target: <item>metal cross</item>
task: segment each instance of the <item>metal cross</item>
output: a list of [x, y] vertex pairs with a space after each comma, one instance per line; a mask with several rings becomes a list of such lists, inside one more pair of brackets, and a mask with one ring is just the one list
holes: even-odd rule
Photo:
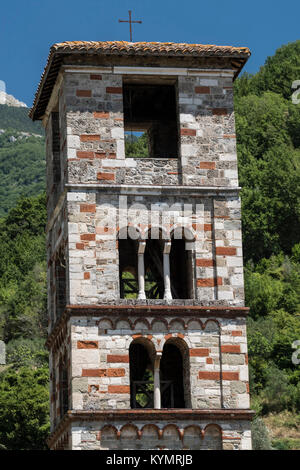
[[131, 10], [129, 10], [129, 21], [127, 20], [120, 20], [119, 18], [119, 22], [125, 22], [129, 23], [130, 27], [130, 42], [132, 42], [132, 23], [137, 23], [141, 24], [143, 22], [141, 21], [133, 21], [131, 18]]

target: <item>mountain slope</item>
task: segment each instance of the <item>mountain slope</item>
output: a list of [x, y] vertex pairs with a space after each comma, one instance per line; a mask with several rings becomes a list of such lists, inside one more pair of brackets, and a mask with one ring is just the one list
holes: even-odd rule
[[15, 107], [4, 105], [0, 105], [0, 217], [6, 215], [8, 210], [16, 205], [18, 199], [22, 196], [28, 196], [40, 194], [45, 188], [45, 142], [43, 130], [40, 123], [33, 123], [28, 116], [28, 108]]

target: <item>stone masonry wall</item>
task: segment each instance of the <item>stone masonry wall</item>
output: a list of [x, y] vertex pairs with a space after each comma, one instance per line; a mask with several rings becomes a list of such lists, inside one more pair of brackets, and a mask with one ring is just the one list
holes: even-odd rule
[[[165, 197], [156, 193], [147, 196], [139, 195], [138, 190], [135, 196], [128, 196], [126, 200], [127, 207], [132, 209], [127, 218], [126, 224], [137, 227], [141, 233], [141, 238], [145, 237], [149, 226], [161, 226], [161, 208], [170, 215], [170, 222], [167, 226], [171, 233], [174, 227], [183, 226], [188, 228], [195, 239], [191, 247], [195, 266], [196, 290], [195, 302], [206, 304], [242, 306], [244, 301], [243, 282], [243, 268], [241, 238], [240, 203], [238, 196], [223, 196], [196, 198]], [[110, 193], [83, 190], [68, 193], [70, 304], [89, 304], [115, 302], [119, 300], [119, 255], [117, 242], [119, 222], [122, 218], [119, 195]], [[191, 216], [183, 212], [184, 205], [191, 210]], [[134, 211], [134, 204], [143, 204], [142, 208], [136, 206]], [[177, 214], [174, 220], [172, 215], [176, 208]], [[115, 216], [115, 227], [111, 224]]]
[[111, 320], [107, 318], [72, 317], [71, 335], [72, 351], [71, 359], [72, 365], [72, 401], [71, 408], [75, 410], [130, 409], [130, 374], [129, 347], [133, 341], [143, 339], [151, 343], [157, 353], [162, 353], [165, 343], [171, 342], [181, 349], [186, 373], [184, 383], [187, 408], [198, 409], [218, 409], [222, 408], [249, 409], [248, 367], [245, 318], [225, 319], [220, 318], [203, 320], [192, 318], [183, 320], [179, 318], [165, 316], [161, 319], [150, 315], [144, 320], [132, 315], [127, 319], [117, 317]]
[[125, 158], [124, 139], [123, 112], [122, 76], [109, 73], [71, 73], [65, 72], [62, 95], [65, 101], [67, 135], [68, 183], [129, 184], [178, 184], [237, 187], [238, 183], [232, 92], [232, 78], [222, 76], [213, 78], [202, 76], [190, 77], [178, 76], [178, 118], [180, 130], [180, 138], [179, 159], [153, 159]]
[[222, 450], [251, 450], [251, 436], [248, 422], [234, 420], [213, 422], [202, 420], [193, 420], [187, 421], [179, 419], [176, 423], [167, 421], [157, 423], [145, 420], [134, 424], [122, 421], [112, 424], [94, 421], [88, 423], [74, 422], [71, 431], [72, 450]]

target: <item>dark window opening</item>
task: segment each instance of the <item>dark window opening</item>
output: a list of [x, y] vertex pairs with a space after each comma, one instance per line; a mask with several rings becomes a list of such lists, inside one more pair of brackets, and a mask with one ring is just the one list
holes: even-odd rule
[[150, 238], [147, 240], [146, 245], [144, 257], [145, 267], [145, 290], [147, 299], [163, 299], [164, 295], [164, 285], [163, 262], [163, 250], [164, 242], [161, 238], [159, 239], [152, 239], [150, 234]]
[[68, 374], [67, 359], [66, 354], [63, 359], [62, 359], [60, 363], [59, 374], [60, 374], [59, 381], [60, 408], [60, 417], [62, 418], [68, 410], [69, 406], [69, 398], [68, 393], [69, 395], [68, 384]]
[[[124, 84], [123, 94], [124, 102], [125, 153], [127, 157], [171, 158], [177, 158], [178, 154], [178, 133], [177, 110], [175, 87], [174, 85], [162, 85]], [[144, 135], [139, 135], [142, 131]]]
[[143, 344], [137, 343], [132, 343], [129, 350], [130, 364], [130, 386], [131, 408], [154, 408], [154, 388], [153, 365], [147, 348]]
[[164, 347], [160, 365], [160, 377], [161, 399], [161, 408], [185, 408], [185, 395], [183, 379], [184, 375], [183, 368], [183, 360], [182, 355], [178, 347], [173, 344], [166, 343]]
[[137, 299], [139, 290], [137, 276], [137, 252], [138, 242], [129, 238], [124, 240], [119, 240], [119, 271], [120, 293], [120, 298], [128, 298]]
[[56, 320], [59, 319], [64, 311], [66, 304], [66, 261], [64, 256], [62, 252], [60, 252], [55, 262], [55, 269], [56, 291]]
[[60, 184], [61, 180], [61, 170], [60, 147], [60, 133], [59, 116], [59, 112], [51, 112], [52, 132], [52, 139], [53, 171], [53, 179], [54, 193], [55, 201], [57, 198]]
[[170, 268], [171, 290], [173, 299], [190, 299], [194, 297], [193, 290], [193, 254], [192, 250], [186, 250], [186, 240], [182, 238], [183, 239], [177, 239], [173, 238], [171, 243], [170, 262]]

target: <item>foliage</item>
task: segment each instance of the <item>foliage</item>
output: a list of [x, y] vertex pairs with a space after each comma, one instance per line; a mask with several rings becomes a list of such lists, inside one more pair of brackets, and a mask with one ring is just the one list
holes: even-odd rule
[[11, 364], [13, 367], [18, 368], [22, 366], [33, 367], [48, 367], [48, 352], [45, 347], [45, 341], [43, 338], [35, 337], [32, 339], [25, 339], [21, 337], [20, 338], [12, 340], [7, 344], [6, 353], [6, 358], [7, 364]]
[[268, 431], [262, 419], [261, 418], [257, 418], [253, 420], [251, 428], [252, 434], [252, 446], [253, 450], [271, 450], [272, 448], [270, 440]]
[[46, 273], [45, 250], [45, 238], [44, 231], [46, 220], [45, 195], [43, 194], [37, 197], [21, 199], [15, 208], [11, 210], [5, 219], [0, 220], [0, 242], [1, 246], [0, 269], [0, 337], [7, 342], [17, 337], [30, 338], [37, 336], [45, 336], [47, 323], [46, 318]]
[[[24, 136], [13, 130], [7, 130], [2, 134], [0, 134], [0, 216], [5, 215], [10, 208], [14, 207], [21, 196], [26, 196], [37, 195], [45, 190], [45, 160], [44, 137]], [[11, 138], [17, 139], [11, 142]]]
[[133, 134], [129, 136], [128, 132], [125, 136], [125, 151], [126, 157], [136, 158], [141, 157], [149, 157], [148, 142], [148, 136], [146, 132], [139, 136], [139, 137]]
[[42, 450], [47, 448], [46, 441], [49, 431], [49, 413], [48, 370], [45, 368], [40, 368], [36, 370], [27, 367], [23, 367], [18, 370], [10, 369], [0, 375], [0, 445], [8, 450]]

